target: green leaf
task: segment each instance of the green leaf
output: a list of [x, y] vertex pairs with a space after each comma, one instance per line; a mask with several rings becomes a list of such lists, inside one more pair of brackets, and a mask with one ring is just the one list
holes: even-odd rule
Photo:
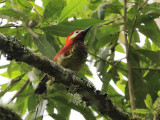
[[147, 94], [146, 99], [144, 101], [146, 106], [151, 110], [153, 110], [153, 106], [152, 99], [150, 95], [151, 94]]
[[[156, 71], [149, 71], [145, 77], [144, 76], [144, 80], [147, 80], [144, 82], [148, 83], [144, 85], [148, 88], [146, 92], [148, 95], [148, 93], [153, 97], [151, 98], [147, 98], [147, 97], [146, 95], [146, 99], [149, 99], [150, 102], [146, 102], [150, 104], [153, 103], [150, 101], [155, 101], [156, 100], [158, 96], [157, 95], [157, 91], [159, 91], [160, 82], [159, 77], [160, 79], [160, 72]], [[149, 95], [148, 97], [150, 97]]]
[[43, 55], [48, 57], [48, 58], [52, 60], [56, 54], [55, 48], [48, 42], [44, 36], [40, 36], [37, 40], [36, 38], [34, 39], [33, 39], [35, 44], [37, 45], [38, 49]]
[[8, 67], [10, 65], [8, 64], [6, 65], [4, 65], [0, 66], [0, 69], [3, 69]]
[[104, 91], [102, 92], [108, 92], [106, 93], [110, 96], [109, 97], [112, 101], [113, 102], [120, 107], [122, 107], [122, 103], [119, 101], [122, 101], [122, 97], [115, 89], [114, 87], [113, 89], [113, 86], [109, 84], [106, 86], [105, 86], [103, 82], [103, 87], [102, 85]]
[[111, 43], [116, 43], [118, 39], [118, 34], [116, 34], [120, 31], [119, 26], [104, 26], [100, 28], [99, 28], [96, 33], [97, 43], [96, 44], [96, 48], [97, 50], [104, 46], [108, 43], [113, 42]]
[[139, 52], [141, 54], [145, 57], [149, 59], [154, 63], [158, 65], [160, 65], [160, 61], [159, 63], [160, 59], [160, 51], [154, 51], [142, 49], [138, 49], [137, 52]]
[[47, 20], [48, 19], [53, 16], [54, 16], [54, 18], [58, 17], [60, 14], [65, 4], [65, 1], [63, 0], [51, 0], [47, 5], [45, 8], [43, 15], [43, 21]]
[[125, 53], [124, 49], [121, 44], [118, 44], [115, 48], [116, 51], [121, 53]]
[[[8, 7], [11, 8], [11, 6], [15, 9], [13, 10], [24, 11], [22, 12], [26, 14], [29, 15], [32, 9], [32, 5], [30, 3], [29, 4], [27, 0], [13, 0], [15, 1], [11, 1], [11, 5]], [[36, 1], [34, 0], [29, 0], [32, 1]]]
[[78, 71], [78, 77], [86, 79], [86, 75], [88, 77], [92, 77], [93, 76], [91, 71], [90, 70], [88, 65], [86, 64], [85, 64], [80, 71], [79, 73]]
[[63, 21], [65, 19], [69, 17], [74, 17], [72, 15], [77, 9], [85, 4], [86, 4], [87, 1], [85, 0], [73, 0], [75, 1], [69, 0], [71, 1], [67, 4], [68, 5], [64, 7], [62, 11], [60, 16], [59, 21]]
[[[101, 59], [106, 60], [109, 55], [109, 52], [110, 50], [113, 46], [112, 45], [107, 47], [106, 46], [105, 50], [103, 50], [102, 54], [100, 56]], [[104, 66], [105, 62], [106, 61], [102, 61], [102, 60], [98, 62], [96, 68], [97, 68], [97, 72], [101, 72], [100, 73], [104, 71], [106, 70], [104, 70], [105, 64]]]
[[122, 80], [118, 81], [117, 80], [116, 84], [119, 89], [124, 93], [125, 93], [125, 89], [127, 82], [128, 81]]
[[1, 74], [0, 75], [4, 77], [6, 77], [12, 79], [13, 79], [21, 75], [21, 72], [17, 71], [11, 71], [10, 73], [6, 72], [5, 72]]
[[143, 114], [147, 114], [151, 112], [150, 111], [146, 109], [137, 109], [132, 112]]
[[33, 2], [32, 1], [28, 1], [31, 5], [32, 3], [32, 5], [41, 16], [43, 15], [44, 9]]
[[50, 26], [44, 27], [41, 29], [45, 31], [45, 32], [49, 32], [55, 35], [63, 37], [66, 37], [71, 33], [76, 30], [84, 29], [90, 26], [95, 24], [105, 22], [101, 20], [97, 20], [93, 19], [93, 20], [88, 19], [84, 19], [82, 20], [78, 20], [70, 22], [62, 22], [57, 25]]
[[63, 97], [65, 96], [60, 96], [58, 95], [53, 98], [56, 103], [59, 104], [67, 106], [70, 108], [71, 108], [79, 112], [84, 116], [86, 120], [96, 120], [94, 115], [93, 114], [91, 109], [87, 107], [85, 107], [81, 105], [76, 105], [69, 101], [68, 102], [68, 97], [67, 99]]
[[144, 25], [142, 24], [138, 26], [139, 31], [146, 36], [151, 39], [154, 43], [160, 47], [160, 41], [159, 43], [160, 37], [160, 31], [157, 25], [153, 19], [147, 19], [144, 21]]
[[46, 8], [47, 4], [51, 1], [49, 0], [42, 0], [43, 4], [43, 7]]
[[8, 84], [7, 82], [6, 84], [4, 84], [0, 85], [0, 89], [1, 91], [7, 88]]
[[53, 100], [49, 99], [47, 105], [47, 109], [46, 109], [49, 114], [50, 114], [54, 113], [54, 109], [55, 105]]
[[[132, 41], [131, 39], [132, 44], [139, 42], [140, 42], [140, 38], [137, 30], [135, 29], [134, 28], [132, 35]], [[129, 34], [129, 40], [131, 36], [131, 33], [132, 29], [128, 30], [130, 31]], [[134, 26], [130, 27], [131, 28]]]
[[[31, 94], [30, 95], [28, 99], [28, 111], [31, 112], [29, 111], [34, 111], [37, 105], [37, 98], [34, 94], [34, 92]], [[33, 92], [34, 90], [31, 84], [30, 83], [30, 88]]]
[[45, 31], [45, 35], [46, 37], [48, 42], [55, 48], [55, 49], [57, 53], [60, 49], [58, 42], [58, 38], [57, 38], [50, 33], [46, 32]]
[[141, 48], [151, 50], [151, 43], [147, 37], [145, 40], [145, 43], [143, 47]]
[[154, 2], [154, 3], [146, 5], [141, 11], [145, 16], [149, 16], [153, 19], [158, 18], [160, 15], [160, 3], [156, 2]]
[[26, 18], [25, 14], [22, 13], [18, 11], [16, 11], [12, 9], [0, 9], [0, 17], [2, 18], [6, 18], [2, 16], [5, 16], [12, 17], [17, 19], [21, 19], [22, 20], [25, 16]]
[[103, 20], [105, 16], [105, 12], [106, 14], [115, 13], [120, 13], [120, 9], [124, 7], [119, 3], [121, 2], [115, 1], [117, 2], [113, 2], [110, 4], [107, 2], [102, 3], [98, 9], [98, 15], [99, 19], [102, 19]]

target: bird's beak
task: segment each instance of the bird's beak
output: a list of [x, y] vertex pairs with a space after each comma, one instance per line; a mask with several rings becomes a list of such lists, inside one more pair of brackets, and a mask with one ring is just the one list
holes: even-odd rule
[[85, 36], [89, 30], [93, 27], [93, 25], [87, 28], [82, 31], [82, 35]]

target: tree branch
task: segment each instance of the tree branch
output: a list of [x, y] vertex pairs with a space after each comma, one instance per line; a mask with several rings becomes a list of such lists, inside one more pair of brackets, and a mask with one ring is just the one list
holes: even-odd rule
[[22, 120], [21, 117], [10, 109], [6, 107], [2, 106], [0, 106], [0, 119], [3, 120]]
[[21, 61], [26, 63], [50, 75], [55, 77], [55, 81], [53, 82], [57, 83], [62, 84], [68, 87], [74, 85], [78, 86], [75, 92], [81, 95], [84, 101], [86, 102], [92, 107], [97, 110], [104, 116], [108, 116], [114, 120], [129, 120], [131, 119], [129, 115], [114, 104], [111, 101], [108, 97], [107, 94], [104, 94], [94, 88], [90, 83], [75, 76], [71, 71], [64, 68], [60, 66], [56, 63], [44, 57], [34, 53], [28, 49], [23, 46], [17, 39], [4, 36], [5, 35], [0, 34], [0, 49], [2, 52], [3, 53], [7, 54], [9, 59], [14, 59], [17, 61]]
[[[124, 28], [125, 40], [126, 54], [127, 61], [128, 75], [128, 83], [129, 93], [131, 105], [131, 109], [134, 110], [136, 109], [134, 98], [135, 94], [134, 96], [133, 82], [132, 71], [130, 61], [129, 54], [130, 42], [128, 42], [128, 37], [127, 22], [127, 0], [124, 0]], [[132, 111], [132, 117], [136, 116], [135, 115], [134, 111], [133, 113]]]

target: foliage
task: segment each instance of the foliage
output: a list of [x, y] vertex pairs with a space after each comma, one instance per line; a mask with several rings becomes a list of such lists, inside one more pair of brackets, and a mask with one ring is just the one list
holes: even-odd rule
[[[0, 27], [0, 32], [6, 35], [12, 36], [22, 41], [22, 44], [36, 52], [45, 56], [52, 60], [60, 48], [64, 45], [66, 37], [75, 30], [87, 28], [88, 26], [93, 25], [93, 28], [88, 33], [85, 39], [85, 43], [89, 52], [88, 63], [91, 62], [96, 69], [96, 73], [101, 81], [102, 85], [101, 91], [106, 92], [114, 103], [125, 111], [131, 113], [128, 83], [125, 78], [128, 80], [127, 72], [128, 66], [126, 62], [125, 63], [126, 58], [122, 58], [120, 54], [126, 54], [125, 47], [124, 25], [127, 25], [128, 39], [130, 41], [129, 58], [131, 65], [132, 72], [135, 104], [138, 109], [134, 112], [145, 114], [142, 116], [147, 118], [148, 114], [153, 118], [155, 113], [155, 107], [153, 103], [158, 97], [157, 92], [159, 91], [160, 81], [160, 65], [159, 61], [160, 49], [160, 31], [154, 19], [160, 17], [160, 3], [148, 3], [147, 0], [128, 0], [127, 8], [127, 20], [125, 24], [124, 19], [124, 1], [118, 0], [109, 0], [105, 2], [102, 0], [41, 0], [44, 5], [40, 6], [33, 0], [3, 0], [4, 4], [0, 9], [0, 16], [2, 21], [7, 20], [6, 24]], [[35, 86], [43, 76], [41, 72], [24, 63], [13, 61], [11, 61], [8, 65], [0, 66], [0, 69], [7, 68], [7, 71], [0, 75], [13, 80], [23, 75], [23, 77], [13, 85], [9, 83], [1, 85], [1, 91], [11, 92], [17, 90], [18, 92], [28, 79], [30, 80], [23, 91], [15, 97], [17, 98], [15, 105], [17, 109], [23, 116], [28, 109], [28, 115], [25, 119], [35, 119], [33, 118], [41, 119], [44, 110], [48, 111], [48, 115], [55, 119], [64, 120], [70, 118], [71, 108], [79, 112], [88, 120], [92, 120], [102, 118], [105, 120], [110, 120], [105, 116], [101, 116], [101, 114], [93, 108], [83, 106], [86, 105], [82, 102], [80, 96], [78, 96], [81, 104], [73, 102], [76, 95], [69, 94], [64, 86], [55, 84], [53, 87], [54, 92], [48, 92], [47, 96], [35, 96], [34, 93]], [[90, 70], [87, 63], [77, 76], [87, 79], [89, 77], [95, 79], [91, 69]], [[114, 87], [110, 83], [112, 80], [115, 84], [125, 95], [124, 97], [116, 91]], [[142, 41], [140, 33], [145, 36], [144, 45]], [[38, 110], [42, 111], [42, 114], [37, 111], [36, 106], [40, 106]], [[40, 38], [35, 38], [34, 33], [36, 33]], [[48, 102], [44, 101], [44, 97], [48, 99]], [[97, 112], [97, 117], [92, 113]]]

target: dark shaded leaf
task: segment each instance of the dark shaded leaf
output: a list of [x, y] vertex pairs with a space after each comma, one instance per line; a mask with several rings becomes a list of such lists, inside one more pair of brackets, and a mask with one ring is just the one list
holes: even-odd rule
[[160, 59], [160, 51], [154, 51], [142, 49], [138, 49], [137, 52], [139, 52], [141, 54], [145, 57], [149, 59], [154, 63], [158, 65], [160, 65], [160, 61], [159, 63]]
[[105, 21], [97, 20], [84, 19], [82, 20], [78, 20], [70, 22], [62, 22], [57, 25], [50, 26], [44, 27], [41, 29], [45, 31], [45, 32], [49, 32], [55, 35], [63, 37], [66, 37], [71, 33], [76, 30], [84, 29], [90, 26], [95, 24], [104, 22]]
[[65, 4], [65, 1], [63, 0], [52, 0], [49, 2], [48, 3], [45, 8], [43, 15], [43, 21], [47, 20], [48, 19], [53, 16], [54, 16], [54, 18], [58, 17], [60, 14]]
[[139, 25], [138, 28], [140, 32], [149, 38], [157, 45], [160, 47], [160, 41], [159, 43], [160, 37], [160, 31], [157, 25], [153, 19], [146, 19], [144, 22], [144, 24]]
[[71, 17], [71, 16], [77, 9], [85, 4], [86, 4], [87, 1], [85, 0], [73, 0], [75, 1], [71, 1], [66, 5], [68, 6], [65, 6], [61, 13], [59, 20], [59, 21], [63, 21], [65, 19], [69, 17]]
[[18, 11], [16, 11], [12, 9], [0, 9], [0, 17], [3, 18], [5, 18], [2, 16], [14, 17], [12, 18], [21, 19], [22, 20], [25, 16], [26, 18], [25, 14]]
[[43, 55], [48, 57], [48, 58], [52, 60], [56, 54], [56, 52], [54, 46], [53, 46], [48, 42], [44, 36], [41, 36], [37, 39], [33, 39], [35, 44], [37, 45], [38, 49]]

